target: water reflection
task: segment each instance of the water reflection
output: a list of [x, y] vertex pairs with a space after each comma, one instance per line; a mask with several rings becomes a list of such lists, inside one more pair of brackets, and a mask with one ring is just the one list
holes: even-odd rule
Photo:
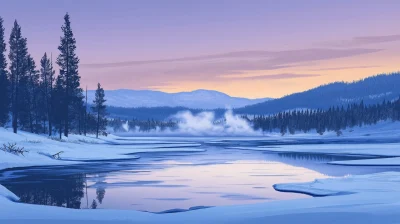
[[83, 174], [77, 174], [60, 177], [56, 175], [49, 174], [45, 176], [41, 173], [32, 173], [34, 174], [13, 179], [12, 181], [2, 182], [0, 183], [21, 198], [21, 202], [33, 204], [47, 205], [70, 208], [81, 208], [81, 200], [84, 196], [85, 179]]
[[82, 165], [54, 167], [36, 167], [24, 169], [14, 169], [0, 172], [0, 183], [21, 198], [21, 202], [79, 209], [85, 208], [100, 209], [104, 208], [119, 209], [130, 209], [156, 212], [165, 211], [181, 211], [189, 209], [213, 206], [255, 203], [309, 197], [305, 195], [276, 192], [271, 186], [276, 183], [297, 182], [311, 181], [317, 178], [381, 172], [391, 170], [397, 170], [397, 168], [373, 167], [349, 167], [328, 165], [327, 162], [335, 160], [357, 159], [357, 157], [315, 154], [283, 153], [269, 153], [250, 151], [226, 149], [222, 146], [207, 146], [207, 152], [187, 153], [164, 153], [142, 154], [141, 160], [89, 163]]

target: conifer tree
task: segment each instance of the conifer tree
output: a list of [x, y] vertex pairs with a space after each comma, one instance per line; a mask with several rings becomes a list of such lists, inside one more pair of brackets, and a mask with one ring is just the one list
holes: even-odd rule
[[51, 99], [52, 111], [51, 122], [55, 127], [59, 135], [60, 140], [62, 137], [62, 133], [64, 118], [65, 118], [64, 99], [65, 90], [63, 86], [63, 81], [61, 77], [57, 76], [54, 87], [52, 93]]
[[6, 54], [5, 56], [6, 50], [6, 46], [4, 32], [5, 30], [3, 24], [3, 20], [0, 16], [0, 126], [4, 126], [7, 122], [9, 118], [9, 106], [10, 98], [9, 94], [10, 88], [10, 84], [7, 75], [6, 66], [7, 68]]
[[41, 80], [41, 92], [44, 108], [44, 113], [45, 113], [43, 117], [44, 122], [44, 126], [48, 121], [48, 126], [49, 136], [53, 135], [52, 134], [52, 121], [51, 116], [52, 106], [52, 102], [51, 98], [52, 94], [54, 78], [54, 72], [52, 68], [52, 63], [50, 59], [51, 58], [48, 58], [46, 53], [45, 53], [40, 62], [41, 66], [40, 72]]
[[57, 59], [57, 63], [60, 69], [60, 77], [65, 90], [64, 97], [64, 104], [63, 106], [65, 111], [64, 116], [64, 134], [67, 138], [70, 130], [70, 125], [74, 117], [74, 110], [76, 111], [75, 105], [79, 105], [76, 101], [82, 101], [82, 89], [79, 88], [80, 84], [80, 78], [78, 70], [79, 59], [76, 54], [76, 41], [73, 34], [70, 21], [70, 17], [67, 13], [64, 17], [64, 24], [61, 28], [63, 34], [60, 39], [60, 44], [58, 48], [60, 53]]
[[27, 82], [26, 78], [27, 62], [27, 39], [22, 37], [21, 28], [16, 20], [15, 22], [10, 35], [9, 42], [10, 47], [9, 58], [10, 64], [9, 68], [11, 85], [11, 90], [12, 118], [12, 125], [14, 133], [17, 133], [18, 123], [19, 117], [19, 107], [24, 104], [25, 99], [27, 95], [20, 94], [20, 89], [26, 87]]
[[103, 88], [102, 89], [100, 83], [98, 83], [98, 85], [97, 89], [95, 93], [95, 99], [93, 100], [93, 104], [92, 109], [94, 113], [95, 113], [97, 117], [96, 128], [96, 137], [98, 138], [99, 131], [104, 131], [107, 124], [105, 117], [106, 115], [105, 94]]
[[24, 97], [28, 98], [27, 99], [27, 103], [26, 107], [27, 107], [26, 113], [28, 114], [29, 118], [30, 129], [32, 133], [38, 133], [40, 118], [38, 103], [39, 87], [39, 74], [36, 68], [35, 62], [32, 57], [29, 55], [27, 57], [27, 79], [28, 77], [27, 86], [27, 91], [28, 95]]

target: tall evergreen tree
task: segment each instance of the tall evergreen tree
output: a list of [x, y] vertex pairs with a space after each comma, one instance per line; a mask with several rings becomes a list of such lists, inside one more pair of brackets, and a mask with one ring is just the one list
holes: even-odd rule
[[52, 68], [52, 63], [50, 59], [51, 58], [48, 58], [46, 53], [45, 53], [41, 60], [40, 64], [41, 64], [40, 74], [41, 78], [41, 94], [42, 96], [45, 114], [43, 117], [44, 122], [44, 126], [48, 121], [48, 132], [50, 137], [52, 134], [52, 118], [51, 120], [52, 112], [52, 102], [51, 98], [52, 94], [54, 78], [54, 72]]
[[6, 46], [4, 32], [5, 30], [3, 24], [3, 20], [0, 16], [0, 126], [4, 126], [7, 122], [9, 117], [9, 109], [10, 95], [9, 97], [10, 84], [7, 75], [6, 66], [7, 68], [6, 54], [5, 56], [6, 50]]
[[[26, 72], [27, 68], [26, 64], [27, 60], [27, 39], [22, 37], [21, 28], [16, 20], [11, 32], [9, 41], [10, 49], [9, 56], [10, 64], [9, 68], [11, 85], [11, 90], [12, 118], [12, 124], [14, 133], [17, 133], [18, 123], [19, 108], [23, 103], [25, 96], [19, 93], [20, 85], [25, 82]], [[25, 81], [20, 84], [20, 80]]]
[[55, 127], [59, 134], [60, 140], [62, 137], [62, 133], [63, 123], [65, 115], [64, 102], [63, 103], [65, 91], [63, 86], [63, 82], [61, 76], [57, 76], [54, 87], [52, 93], [51, 99], [52, 111], [51, 122]]
[[38, 106], [39, 86], [39, 73], [36, 69], [35, 61], [33, 59], [29, 54], [27, 57], [27, 75], [28, 79], [27, 86], [27, 91], [28, 95], [27, 96], [26, 95], [28, 104], [27, 105], [27, 112], [29, 115], [30, 129], [32, 133], [38, 133], [39, 128], [40, 116], [40, 111]]
[[98, 85], [97, 89], [95, 93], [95, 99], [93, 100], [93, 104], [92, 109], [94, 113], [95, 113], [97, 117], [96, 128], [96, 137], [98, 138], [99, 131], [104, 131], [106, 127], [107, 123], [107, 121], [105, 117], [106, 115], [105, 94], [103, 88], [102, 89], [100, 83], [98, 83]]
[[70, 125], [72, 122], [74, 113], [73, 113], [76, 109], [75, 105], [79, 105], [76, 101], [82, 101], [82, 89], [79, 88], [80, 84], [80, 78], [78, 70], [79, 59], [76, 54], [76, 42], [71, 28], [70, 17], [67, 13], [64, 17], [64, 25], [61, 27], [63, 35], [60, 39], [60, 44], [58, 48], [60, 53], [57, 59], [57, 63], [60, 69], [60, 73], [59, 75], [63, 83], [64, 89], [65, 89], [64, 100], [63, 99], [65, 112], [64, 119], [64, 134], [67, 138], [70, 129]]

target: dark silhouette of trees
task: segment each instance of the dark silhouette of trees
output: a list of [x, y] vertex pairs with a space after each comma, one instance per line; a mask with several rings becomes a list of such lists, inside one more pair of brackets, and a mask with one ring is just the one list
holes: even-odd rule
[[314, 130], [321, 135], [328, 131], [335, 131], [337, 135], [341, 135], [343, 129], [350, 128], [357, 126], [370, 125], [375, 124], [380, 121], [392, 120], [393, 121], [400, 121], [400, 98], [394, 101], [385, 101], [377, 104], [365, 105], [364, 102], [349, 104], [346, 109], [342, 106], [333, 106], [326, 110], [319, 109], [315, 110], [297, 110], [282, 112], [276, 114], [265, 116], [262, 115], [256, 116], [250, 121], [254, 124], [254, 129], [266, 132], [279, 131], [283, 136], [288, 132], [291, 134], [295, 134], [295, 132], [302, 132], [306, 133], [312, 130]]
[[[15, 21], [10, 36], [9, 40], [10, 50], [9, 55], [10, 65], [9, 70], [10, 74], [11, 86], [12, 112], [12, 124], [14, 133], [17, 133], [18, 124], [20, 107], [23, 107], [27, 96], [20, 93], [20, 91], [26, 91], [27, 86], [28, 82], [27, 77], [27, 38], [22, 37], [21, 28], [17, 21]], [[21, 123], [26, 123], [23, 119]]]
[[10, 107], [9, 109], [10, 98], [9, 94], [10, 90], [10, 84], [7, 75], [7, 69], [6, 71], [7, 64], [6, 57], [5, 52], [6, 54], [6, 46], [4, 32], [5, 30], [3, 24], [3, 20], [0, 16], [0, 126], [4, 126], [8, 121], [9, 117]]
[[57, 63], [60, 69], [60, 73], [59, 76], [62, 82], [62, 85], [65, 91], [63, 99], [64, 117], [63, 115], [64, 130], [64, 134], [67, 138], [70, 130], [70, 126], [77, 118], [77, 114], [81, 113], [81, 108], [76, 109], [80, 106], [80, 101], [83, 99], [82, 90], [80, 87], [80, 77], [78, 71], [79, 58], [76, 54], [76, 41], [73, 35], [71, 26], [70, 17], [67, 13], [64, 17], [64, 25], [61, 27], [63, 36], [60, 39], [60, 44], [58, 48], [60, 53], [57, 59]]
[[106, 114], [105, 95], [103, 88], [102, 89], [100, 83], [98, 83], [97, 89], [95, 93], [95, 100], [94, 98], [92, 109], [95, 114], [96, 118], [96, 137], [97, 139], [100, 131], [105, 131], [105, 130], [107, 123], [107, 119], [105, 118]]
[[45, 126], [46, 128], [46, 122], [48, 125], [48, 133], [50, 137], [52, 134], [52, 113], [53, 109], [52, 104], [53, 86], [54, 80], [54, 75], [55, 73], [52, 68], [52, 63], [50, 59], [51, 58], [48, 58], [46, 53], [45, 53], [40, 62], [41, 67], [40, 70], [40, 87], [41, 105], [43, 105], [42, 110], [42, 114], [41, 118], [43, 119], [43, 133], [47, 132], [46, 131]]

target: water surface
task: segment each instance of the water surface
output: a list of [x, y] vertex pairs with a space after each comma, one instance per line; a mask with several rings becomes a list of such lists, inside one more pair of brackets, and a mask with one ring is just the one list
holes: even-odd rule
[[[380, 172], [398, 169], [393, 167], [389, 168], [379, 167], [347, 167], [327, 165], [326, 162], [336, 160], [357, 159], [357, 157], [324, 155], [317, 154], [277, 153], [268, 153], [253, 151], [226, 149], [232, 146], [252, 146], [265, 145], [271, 142], [247, 139], [230, 141], [212, 141], [200, 139], [189, 139], [200, 143], [205, 152], [198, 152], [140, 153], [141, 158], [123, 161], [86, 163], [72, 166], [40, 167], [7, 170], [0, 173], [0, 183], [19, 196], [24, 203], [40, 204], [80, 209], [94, 208], [121, 209], [129, 209], [154, 212], [158, 212], [176, 209], [184, 209], [226, 205], [257, 203], [310, 197], [302, 194], [284, 193], [275, 191], [271, 185], [278, 183], [301, 182], [312, 181], [317, 178], [338, 177], [355, 174], [363, 174]], [[125, 148], [131, 141], [133, 145], [144, 144], [154, 144], [158, 147], [169, 147], [168, 143], [154, 143], [154, 138], [147, 142], [143, 140], [135, 142], [130, 140], [123, 144]], [[270, 144], [284, 147], [283, 142]], [[177, 138], [171, 140], [176, 147]], [[184, 143], [188, 138], [178, 140]]]

